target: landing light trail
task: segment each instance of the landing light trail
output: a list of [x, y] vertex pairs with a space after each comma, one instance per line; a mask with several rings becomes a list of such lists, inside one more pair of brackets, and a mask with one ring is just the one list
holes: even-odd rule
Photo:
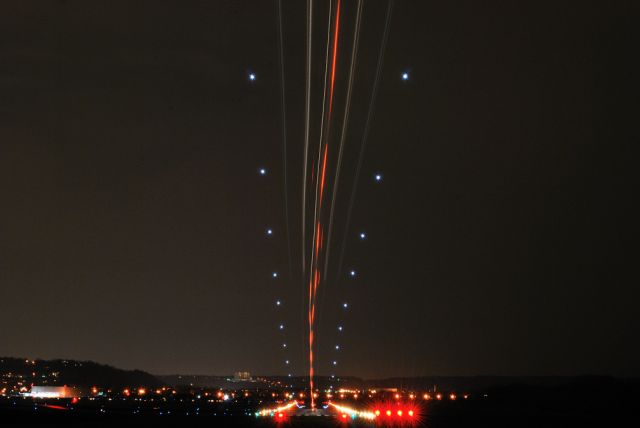
[[[323, 246], [323, 229], [321, 223], [321, 218], [324, 193], [328, 153], [328, 140], [330, 125], [332, 117], [338, 44], [340, 22], [341, 0], [337, 0], [335, 15], [331, 69], [331, 75], [329, 95], [329, 105], [324, 142], [321, 133], [318, 156], [318, 173], [316, 183], [316, 192], [314, 218], [313, 250], [310, 265], [309, 292], [309, 312], [308, 316], [309, 322], [309, 381], [311, 401], [311, 409], [315, 408], [314, 389], [314, 355], [313, 351], [314, 339], [315, 315], [317, 291], [320, 284], [321, 276], [319, 269], [320, 252]], [[321, 129], [324, 128], [324, 105]]]

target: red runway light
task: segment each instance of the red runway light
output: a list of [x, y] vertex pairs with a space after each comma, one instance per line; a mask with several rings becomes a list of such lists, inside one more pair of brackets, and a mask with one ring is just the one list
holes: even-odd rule
[[398, 410], [397, 413], [398, 416], [401, 417], [402, 417], [403, 413], [402, 410]]
[[412, 417], [413, 417], [414, 413], [413, 410], [409, 410], [408, 413], [409, 416]]
[[347, 419], [347, 414], [343, 413], [342, 416], [343, 419]]
[[387, 416], [391, 416], [392, 413], [391, 410], [387, 410], [386, 413]]
[[278, 417], [280, 418], [284, 418], [284, 414], [282, 413], [278, 413]]
[[380, 410], [377, 410], [376, 408], [375, 412], [374, 412], [376, 416], [380, 416]]

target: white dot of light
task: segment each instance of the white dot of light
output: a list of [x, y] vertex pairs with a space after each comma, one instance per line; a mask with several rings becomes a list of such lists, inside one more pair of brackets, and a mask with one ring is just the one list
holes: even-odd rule
[[266, 232], [267, 235], [271, 235], [273, 234], [273, 230], [271, 229], [267, 229]]
[[362, 240], [366, 239], [366, 234], [363, 232], [362, 231], [359, 235], [360, 239]]
[[258, 170], [259, 174], [264, 176], [265, 175], [267, 174], [267, 170], [264, 168], [259, 168]]
[[279, 325], [279, 329], [282, 330], [284, 329], [284, 325], [280, 324], [282, 325]]
[[338, 326], [338, 330], [341, 331], [343, 331], [343, 327], [342, 326]]
[[272, 272], [272, 276], [273, 278], [277, 278], [278, 277], [278, 273], [276, 272]]
[[281, 301], [279, 300], [277, 300], [276, 303], [277, 306], [280, 306], [281, 305]]
[[250, 73], [249, 76], [248, 75], [250, 81], [255, 81], [256, 79], [256, 75], [254, 73]]
[[348, 308], [348, 303], [344, 302], [346, 303], [343, 303], [343, 308], [346, 308], [344, 309]]
[[350, 274], [351, 277], [355, 277], [356, 276], [356, 272], [355, 270], [351, 270], [349, 274]]
[[409, 74], [407, 72], [403, 72], [401, 76], [403, 81], [404, 79], [405, 81], [409, 79]]
[[340, 348], [339, 344], [338, 346], [337, 344], [335, 347], [336, 350], [339, 350]]
[[379, 182], [382, 181], [382, 175], [378, 173], [374, 175], [374, 177], [375, 181]]

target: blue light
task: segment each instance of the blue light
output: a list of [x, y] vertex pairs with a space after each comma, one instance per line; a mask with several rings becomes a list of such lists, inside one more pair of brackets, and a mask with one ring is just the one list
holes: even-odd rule
[[256, 75], [254, 73], [250, 73], [249, 76], [248, 75], [250, 81], [255, 81], [256, 79]]

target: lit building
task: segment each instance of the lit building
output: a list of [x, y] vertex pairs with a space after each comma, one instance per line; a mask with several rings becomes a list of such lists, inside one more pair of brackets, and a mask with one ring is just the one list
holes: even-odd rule
[[234, 381], [250, 381], [252, 380], [250, 372], [246, 371], [239, 371], [234, 373]]
[[63, 386], [32, 386], [29, 392], [24, 393], [24, 395], [36, 398], [69, 398], [78, 397], [82, 395], [82, 393], [79, 389], [71, 387]]

